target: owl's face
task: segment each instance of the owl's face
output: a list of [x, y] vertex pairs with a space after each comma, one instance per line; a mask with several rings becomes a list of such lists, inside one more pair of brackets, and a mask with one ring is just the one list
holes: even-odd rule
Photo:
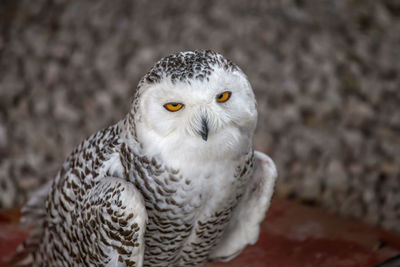
[[136, 128], [138, 139], [148, 154], [156, 154], [164, 158], [196, 158], [196, 160], [223, 157], [227, 155], [234, 155], [233, 151], [246, 151], [251, 144], [251, 141], [256, 124], [257, 116], [256, 103], [252, 89], [246, 77], [240, 70], [230, 71], [217, 67], [211, 73], [207, 79], [191, 79], [190, 82], [184, 81], [177, 81], [173, 83], [171, 79], [165, 78], [157, 83], [146, 83], [142, 85], [137, 114]]

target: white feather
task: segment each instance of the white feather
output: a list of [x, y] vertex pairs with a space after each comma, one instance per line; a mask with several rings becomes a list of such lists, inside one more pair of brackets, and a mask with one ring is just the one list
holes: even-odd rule
[[246, 245], [255, 243], [258, 239], [260, 228], [260, 224], [263, 220], [270, 203], [273, 192], [275, 182], [277, 177], [277, 173], [275, 165], [269, 156], [255, 150], [255, 171], [247, 186], [247, 190], [236, 210], [225, 233], [225, 235], [223, 239], [210, 255], [211, 259], [228, 261], [239, 254], [243, 250]]

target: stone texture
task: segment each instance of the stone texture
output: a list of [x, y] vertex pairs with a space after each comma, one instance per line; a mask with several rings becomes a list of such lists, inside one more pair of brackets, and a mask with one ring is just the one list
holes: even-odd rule
[[363, 219], [370, 223], [400, 232], [400, 49], [400, 6], [397, 0], [367, 1], [352, 0], [324, 1], [300, 0], [268, 1], [156, 1], [73, 1], [57, 0], [15, 1], [0, 1], [0, 191], [0, 207], [8, 207], [19, 203], [41, 184], [54, 175], [65, 157], [83, 138], [121, 118], [128, 109], [129, 101], [141, 76], [160, 58], [177, 51], [197, 49], [214, 49], [236, 62], [247, 74], [257, 94], [260, 119], [255, 139], [256, 147], [271, 155], [278, 165], [280, 176], [277, 190], [280, 194], [320, 205], [334, 212]]

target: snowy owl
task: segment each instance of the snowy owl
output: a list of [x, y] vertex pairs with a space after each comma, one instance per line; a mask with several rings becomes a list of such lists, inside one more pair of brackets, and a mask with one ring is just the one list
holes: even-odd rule
[[56, 177], [34, 195], [23, 209], [23, 222], [34, 224], [34, 229], [28, 239], [16, 253], [15, 261], [35, 266], [200, 266], [209, 261], [227, 261], [239, 254], [247, 244], [256, 243], [259, 233], [259, 225], [264, 217], [269, 205], [277, 175], [273, 161], [265, 154], [253, 150], [252, 141], [257, 119], [256, 101], [249, 81], [239, 67], [219, 54], [211, 51], [190, 51], [175, 54], [161, 59], [140, 81], [128, 114], [119, 122], [94, 134], [82, 142], [66, 160]]

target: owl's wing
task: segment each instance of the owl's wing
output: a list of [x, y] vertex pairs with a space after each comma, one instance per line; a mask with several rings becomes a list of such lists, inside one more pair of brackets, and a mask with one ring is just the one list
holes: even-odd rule
[[263, 220], [270, 203], [273, 192], [277, 174], [276, 168], [274, 163], [268, 156], [261, 152], [254, 151], [255, 161], [255, 169], [253, 175], [250, 179], [246, 191], [243, 196], [234, 213], [221, 241], [208, 257], [212, 261], [227, 261], [235, 257], [243, 250], [246, 245], [255, 243], [258, 239], [260, 228], [260, 224]]
[[[142, 196], [133, 184], [120, 178], [112, 177], [104, 177], [98, 184], [90, 189], [82, 200], [82, 209], [79, 216], [82, 218], [82, 225], [78, 229], [74, 228], [76, 221], [72, 220], [63, 221], [64, 228], [74, 232], [79, 238], [78, 243], [74, 242], [79, 247], [79, 251], [83, 251], [86, 255], [84, 259], [80, 259], [74, 264], [82, 264], [82, 260], [87, 264], [110, 266], [142, 266], [144, 250], [145, 246], [144, 241], [144, 236], [147, 219], [147, 214]], [[16, 256], [13, 261], [17, 266], [21, 263], [31, 265], [28, 263], [34, 259], [29, 254], [40, 244], [33, 242], [32, 237], [28, 239], [29, 246], [26, 245], [20, 248]], [[63, 248], [60, 249], [60, 244], [49, 244], [48, 248], [56, 254], [61, 253], [55, 256], [64, 257]], [[75, 259], [71, 258], [69, 264], [73, 265]], [[58, 243], [55, 239], [48, 242]], [[48, 234], [42, 231], [42, 236]], [[74, 225], [68, 225], [70, 222]], [[69, 238], [68, 234], [65, 238]]]
[[142, 266], [145, 246], [144, 241], [144, 236], [147, 219], [147, 214], [142, 196], [133, 184], [120, 178], [112, 177], [106, 177], [94, 188], [90, 197], [89, 208], [84, 210], [82, 214], [83, 218], [92, 218], [87, 220], [87, 231], [92, 231], [91, 236], [95, 235], [92, 246], [96, 246], [107, 255], [107, 266]]

